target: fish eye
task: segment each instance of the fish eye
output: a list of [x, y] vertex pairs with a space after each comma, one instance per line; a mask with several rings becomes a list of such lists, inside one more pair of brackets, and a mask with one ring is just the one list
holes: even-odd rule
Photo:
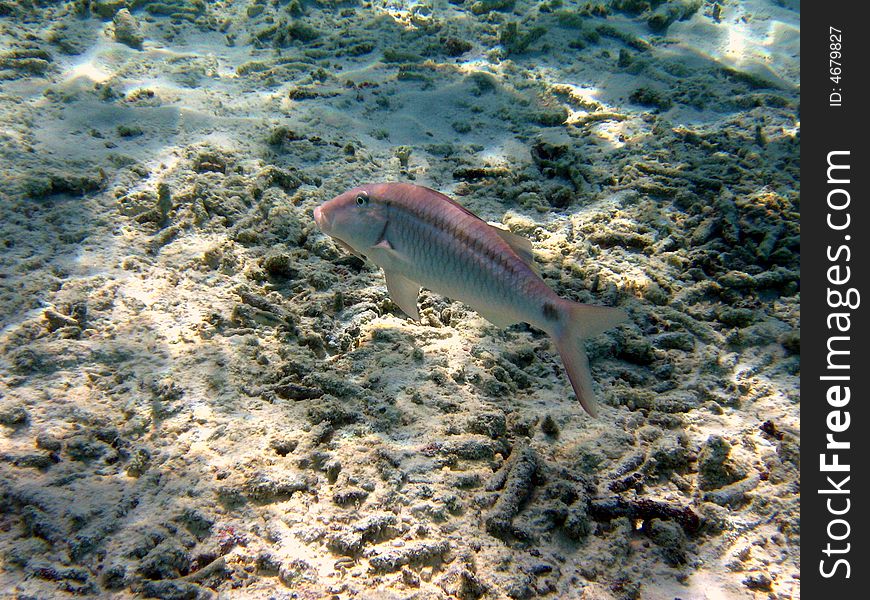
[[368, 202], [368, 198], [366, 194], [361, 193], [356, 196], [356, 202], [357, 206], [365, 206]]

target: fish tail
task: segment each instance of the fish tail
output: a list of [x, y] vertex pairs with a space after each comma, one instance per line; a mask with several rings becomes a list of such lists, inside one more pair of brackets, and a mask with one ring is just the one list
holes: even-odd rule
[[560, 325], [552, 335], [557, 349], [562, 359], [576, 396], [583, 408], [593, 417], [597, 416], [589, 364], [584, 348], [583, 340], [597, 335], [626, 320], [628, 315], [621, 309], [589, 305], [563, 300], [561, 311]]

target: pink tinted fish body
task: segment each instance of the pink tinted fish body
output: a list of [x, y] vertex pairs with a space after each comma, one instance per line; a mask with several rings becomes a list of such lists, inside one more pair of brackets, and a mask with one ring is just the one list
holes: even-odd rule
[[531, 243], [525, 238], [490, 225], [445, 195], [425, 187], [404, 183], [380, 183], [357, 187], [328, 201], [314, 210], [314, 218], [321, 230], [351, 251], [367, 258], [383, 269], [391, 298], [409, 317], [420, 319], [416, 303], [421, 286], [465, 303], [495, 325], [502, 327], [524, 321], [552, 336], [562, 358], [578, 400], [590, 414], [595, 415], [592, 381], [583, 346], [583, 339], [597, 334], [625, 320], [626, 314], [619, 309], [580, 304], [559, 297], [539, 276], [534, 269]]

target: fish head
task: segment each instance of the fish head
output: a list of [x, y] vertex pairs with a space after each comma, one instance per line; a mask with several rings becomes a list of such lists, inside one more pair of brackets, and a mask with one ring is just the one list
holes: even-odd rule
[[378, 186], [366, 185], [354, 188], [327, 201], [314, 210], [314, 219], [321, 231], [333, 238], [342, 246], [359, 255], [364, 255], [368, 249], [376, 245], [380, 240], [388, 220], [386, 205], [381, 201]]

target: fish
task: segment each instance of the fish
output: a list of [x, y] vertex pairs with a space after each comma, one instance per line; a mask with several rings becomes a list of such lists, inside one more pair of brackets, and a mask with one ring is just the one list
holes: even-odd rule
[[368, 259], [383, 270], [389, 295], [395, 304], [412, 319], [419, 321], [417, 298], [422, 287], [466, 304], [494, 325], [502, 328], [523, 322], [543, 331], [551, 337], [560, 355], [575, 394], [582, 407], [593, 417], [597, 415], [592, 378], [583, 344], [584, 339], [595, 336], [625, 321], [628, 315], [620, 308], [583, 304], [562, 298], [545, 283], [536, 270], [531, 240], [489, 224], [448, 196], [427, 187], [403, 182], [368, 184], [353, 188], [317, 206], [312, 213], [317, 226], [341, 247], [362, 258]]

